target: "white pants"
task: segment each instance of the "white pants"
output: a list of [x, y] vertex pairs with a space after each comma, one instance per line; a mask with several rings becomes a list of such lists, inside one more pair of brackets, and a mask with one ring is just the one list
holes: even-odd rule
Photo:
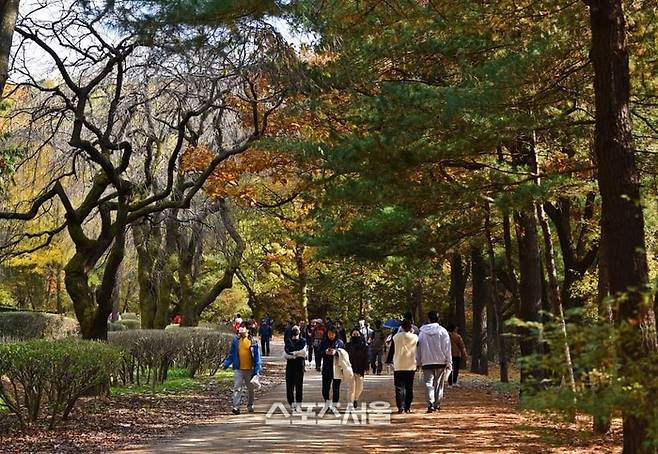
[[450, 372], [443, 366], [437, 366], [436, 368], [426, 369], [422, 370], [427, 393], [427, 406], [436, 409], [440, 407], [444, 392], [444, 385], [446, 378]]
[[363, 391], [364, 383], [364, 376], [359, 374], [354, 373], [352, 381], [350, 388], [350, 402], [358, 401]]

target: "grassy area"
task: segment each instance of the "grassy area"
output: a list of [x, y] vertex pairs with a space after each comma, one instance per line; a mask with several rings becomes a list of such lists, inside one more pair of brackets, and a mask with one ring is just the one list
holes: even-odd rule
[[123, 386], [114, 386], [111, 391], [113, 395], [120, 395], [157, 394], [180, 394], [200, 389], [204, 383], [213, 380], [219, 382], [220, 386], [229, 386], [232, 382], [233, 370], [219, 370], [215, 376], [203, 375], [191, 378], [187, 370], [181, 369], [169, 370], [167, 382], [160, 384], [156, 384], [154, 388], [151, 384], [145, 385], [146, 384]]

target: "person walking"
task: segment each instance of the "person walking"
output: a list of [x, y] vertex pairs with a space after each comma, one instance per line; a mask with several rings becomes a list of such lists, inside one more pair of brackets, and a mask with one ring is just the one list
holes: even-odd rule
[[383, 367], [383, 360], [385, 343], [386, 337], [382, 328], [382, 323], [379, 319], [374, 322], [375, 329], [372, 331], [368, 340], [369, 360], [370, 368], [373, 374], [381, 375]]
[[358, 406], [358, 402], [363, 391], [365, 373], [368, 368], [368, 348], [363, 337], [358, 329], [353, 329], [350, 335], [350, 342], [346, 343], [345, 350], [347, 351], [353, 374], [353, 377], [350, 386], [350, 400], [355, 408]]
[[286, 386], [287, 400], [293, 411], [301, 411], [301, 405], [303, 397], [303, 383], [305, 368], [305, 361], [307, 353], [307, 348], [306, 341], [301, 335], [299, 326], [293, 326], [291, 332], [291, 338], [286, 341], [284, 348], [284, 356], [286, 360]]
[[336, 329], [338, 338], [344, 342], [345, 343], [347, 342], [347, 338], [346, 331], [344, 327], [343, 321], [339, 319], [335, 321], [334, 325]]
[[462, 357], [465, 361], [468, 356], [465, 344], [462, 337], [458, 332], [458, 328], [455, 324], [451, 322], [446, 327], [450, 337], [451, 343], [452, 366], [453, 366], [452, 372], [448, 378], [448, 385], [450, 386], [459, 387], [458, 380], [459, 372], [461, 367]]
[[417, 354], [417, 366], [421, 368], [423, 372], [423, 377], [427, 391], [427, 412], [430, 413], [439, 410], [443, 396], [445, 380], [447, 376], [452, 370], [452, 361], [450, 337], [447, 330], [438, 323], [438, 314], [435, 310], [428, 313], [429, 324], [421, 325], [418, 343]]
[[362, 337], [367, 340], [370, 336], [372, 332], [372, 331], [369, 327], [364, 317], [360, 317], [358, 321], [358, 329], [360, 332]]
[[294, 320], [290, 319], [287, 323], [287, 324], [284, 330], [284, 345], [291, 337], [291, 331], [293, 326], [295, 326]]
[[223, 364], [224, 370], [231, 366], [234, 370], [233, 397], [233, 406], [232, 410], [233, 414], [240, 414], [241, 397], [243, 389], [246, 385], [248, 395], [247, 406], [248, 413], [253, 413], [254, 397], [254, 385], [253, 381], [255, 377], [259, 376], [262, 368], [262, 361], [259, 349], [258, 343], [253, 341], [246, 326], [242, 326], [238, 329], [238, 333], [233, 339], [229, 353]]
[[[339, 402], [340, 389], [341, 379], [334, 379], [334, 360], [338, 349], [344, 349], [345, 346], [342, 340], [339, 339], [336, 328], [332, 326], [327, 331], [326, 337], [322, 343], [320, 349], [322, 353], [322, 394], [327, 406]], [[332, 398], [330, 401], [330, 391], [332, 391]]]
[[313, 345], [315, 356], [316, 371], [320, 372], [323, 358], [324, 355], [322, 349], [322, 345], [325, 339], [327, 331], [323, 324], [322, 320], [318, 320], [315, 328], [313, 334]]
[[309, 324], [308, 323], [302, 333], [303, 336], [306, 341], [307, 345], [308, 356], [307, 357], [309, 365], [312, 363], [314, 350], [313, 343], [313, 332], [317, 324], [317, 320], [311, 320]]
[[402, 411], [410, 413], [413, 399], [413, 389], [415, 373], [417, 368], [416, 358], [418, 341], [418, 336], [414, 334], [412, 324], [410, 320], [404, 319], [401, 324], [401, 330], [394, 335], [388, 353], [386, 361], [387, 364], [392, 364], [394, 369], [394, 380], [396, 403], [399, 415]]
[[270, 343], [272, 335], [272, 327], [267, 323], [265, 319], [263, 319], [260, 326], [259, 331], [260, 340], [261, 344], [261, 351], [264, 356], [270, 356]]

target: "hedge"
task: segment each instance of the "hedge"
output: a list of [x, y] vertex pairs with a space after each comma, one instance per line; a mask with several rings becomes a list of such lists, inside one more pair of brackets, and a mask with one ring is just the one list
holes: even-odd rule
[[23, 340], [44, 338], [49, 339], [58, 339], [75, 336], [79, 336], [79, 325], [77, 320], [59, 315], [39, 312], [13, 311], [13, 312], [0, 312], [0, 336]]
[[0, 396], [4, 407], [14, 413], [22, 427], [27, 427], [38, 421], [42, 414], [46, 413], [49, 419], [49, 427], [53, 428], [60, 419], [67, 419], [77, 400], [91, 390], [109, 382], [111, 374], [117, 369], [120, 363], [120, 354], [119, 350], [104, 343], [71, 339], [61, 340], [48, 340], [44, 339], [3, 344], [0, 346]]
[[168, 371], [174, 367], [187, 369], [192, 377], [200, 372], [207, 372], [214, 375], [221, 366], [223, 360], [228, 352], [232, 336], [217, 331], [200, 328], [179, 328], [166, 330], [136, 330], [108, 333], [108, 339], [109, 343], [118, 347], [123, 351], [123, 360], [119, 378], [123, 384], [136, 384], [149, 383], [153, 385], [164, 382], [167, 378]]

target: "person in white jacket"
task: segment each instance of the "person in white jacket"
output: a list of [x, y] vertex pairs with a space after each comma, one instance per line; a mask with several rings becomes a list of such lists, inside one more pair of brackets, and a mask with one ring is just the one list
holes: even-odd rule
[[394, 380], [396, 403], [399, 413], [405, 412], [410, 413], [411, 404], [413, 400], [413, 387], [415, 374], [417, 366], [416, 359], [418, 336], [413, 333], [413, 327], [410, 320], [404, 319], [401, 325], [401, 331], [393, 336], [391, 346], [386, 360], [387, 364], [393, 364], [394, 370]]
[[443, 395], [445, 381], [452, 369], [452, 364], [451, 343], [448, 331], [438, 323], [438, 315], [436, 311], [432, 311], [428, 313], [429, 323], [421, 326], [420, 331], [417, 351], [416, 354], [417, 366], [422, 369], [425, 384], [427, 392], [427, 413], [439, 410]]
[[286, 385], [287, 399], [289, 404], [294, 411], [300, 411], [303, 397], [303, 383], [305, 367], [305, 361], [307, 354], [307, 349], [306, 340], [300, 336], [300, 330], [299, 326], [293, 326], [291, 330], [291, 337], [285, 341], [284, 350], [284, 356], [287, 361], [286, 366]]

